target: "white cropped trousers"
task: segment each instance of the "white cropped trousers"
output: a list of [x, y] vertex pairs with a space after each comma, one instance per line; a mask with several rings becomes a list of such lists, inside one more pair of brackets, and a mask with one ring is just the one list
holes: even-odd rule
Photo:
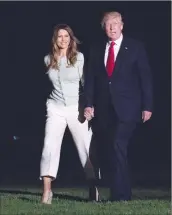
[[58, 105], [52, 100], [48, 100], [46, 106], [47, 104], [47, 116], [45, 128], [45, 135], [41, 161], [40, 166], [40, 180], [44, 176], [51, 176], [54, 180], [57, 176], [57, 173], [59, 168], [60, 154], [61, 150], [61, 146], [65, 130], [68, 124], [69, 129], [71, 133], [79, 155], [80, 160], [85, 172], [87, 179], [95, 179], [95, 175], [93, 167], [89, 158], [89, 151], [92, 134], [91, 128], [88, 130], [88, 122], [86, 119], [84, 123], [78, 122], [78, 105], [70, 106], [62, 106]]

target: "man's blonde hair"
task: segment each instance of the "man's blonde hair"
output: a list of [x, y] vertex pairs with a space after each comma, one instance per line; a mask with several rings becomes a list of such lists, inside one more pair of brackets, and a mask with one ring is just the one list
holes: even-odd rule
[[121, 21], [123, 25], [122, 15], [118, 12], [114, 11], [113, 11], [109, 12], [105, 12], [102, 19], [101, 24], [102, 28], [104, 28], [105, 24], [105, 22], [110, 18], [108, 17], [119, 18]]

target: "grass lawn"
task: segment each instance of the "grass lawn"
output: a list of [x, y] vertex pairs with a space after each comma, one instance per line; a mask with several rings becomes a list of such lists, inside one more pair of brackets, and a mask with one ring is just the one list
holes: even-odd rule
[[4, 188], [0, 188], [0, 193], [1, 199], [0, 206], [0, 214], [5, 215], [26, 215], [35, 215], [73, 215], [164, 215], [171, 214], [170, 205], [170, 190], [156, 189], [133, 189], [133, 200], [129, 202], [124, 202], [112, 203], [107, 201], [109, 196], [108, 189], [102, 188], [100, 189], [102, 202], [101, 203], [87, 202], [88, 190], [85, 188], [62, 188], [54, 189], [54, 196], [53, 200], [52, 205], [43, 205], [40, 203], [41, 197], [41, 189], [36, 189], [28, 188], [30, 189]]

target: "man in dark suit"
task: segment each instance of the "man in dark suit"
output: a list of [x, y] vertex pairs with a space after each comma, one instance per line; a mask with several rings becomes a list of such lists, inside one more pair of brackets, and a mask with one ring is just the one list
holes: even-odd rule
[[127, 149], [129, 141], [138, 122], [145, 122], [151, 118], [153, 105], [153, 99], [152, 80], [150, 68], [145, 49], [142, 42], [126, 37], [122, 34], [123, 24], [121, 14], [117, 12], [106, 12], [101, 23], [107, 37], [107, 40], [98, 44], [94, 44], [91, 48], [88, 63], [88, 67], [85, 76], [85, 92], [86, 100], [85, 117], [89, 120], [93, 118], [92, 122], [93, 126], [93, 131], [96, 137], [97, 144], [102, 146], [108, 150], [108, 155], [102, 155], [110, 158], [110, 178], [111, 200], [114, 201], [126, 201], [131, 199], [131, 187], [128, 173], [127, 160]]

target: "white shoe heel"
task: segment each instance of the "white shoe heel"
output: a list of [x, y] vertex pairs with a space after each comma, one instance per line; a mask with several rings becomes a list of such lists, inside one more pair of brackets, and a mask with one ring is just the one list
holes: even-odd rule
[[51, 204], [52, 202], [53, 195], [52, 191], [48, 191], [50, 192], [47, 192], [47, 194], [43, 196], [45, 197], [42, 199], [42, 203], [45, 204]]

